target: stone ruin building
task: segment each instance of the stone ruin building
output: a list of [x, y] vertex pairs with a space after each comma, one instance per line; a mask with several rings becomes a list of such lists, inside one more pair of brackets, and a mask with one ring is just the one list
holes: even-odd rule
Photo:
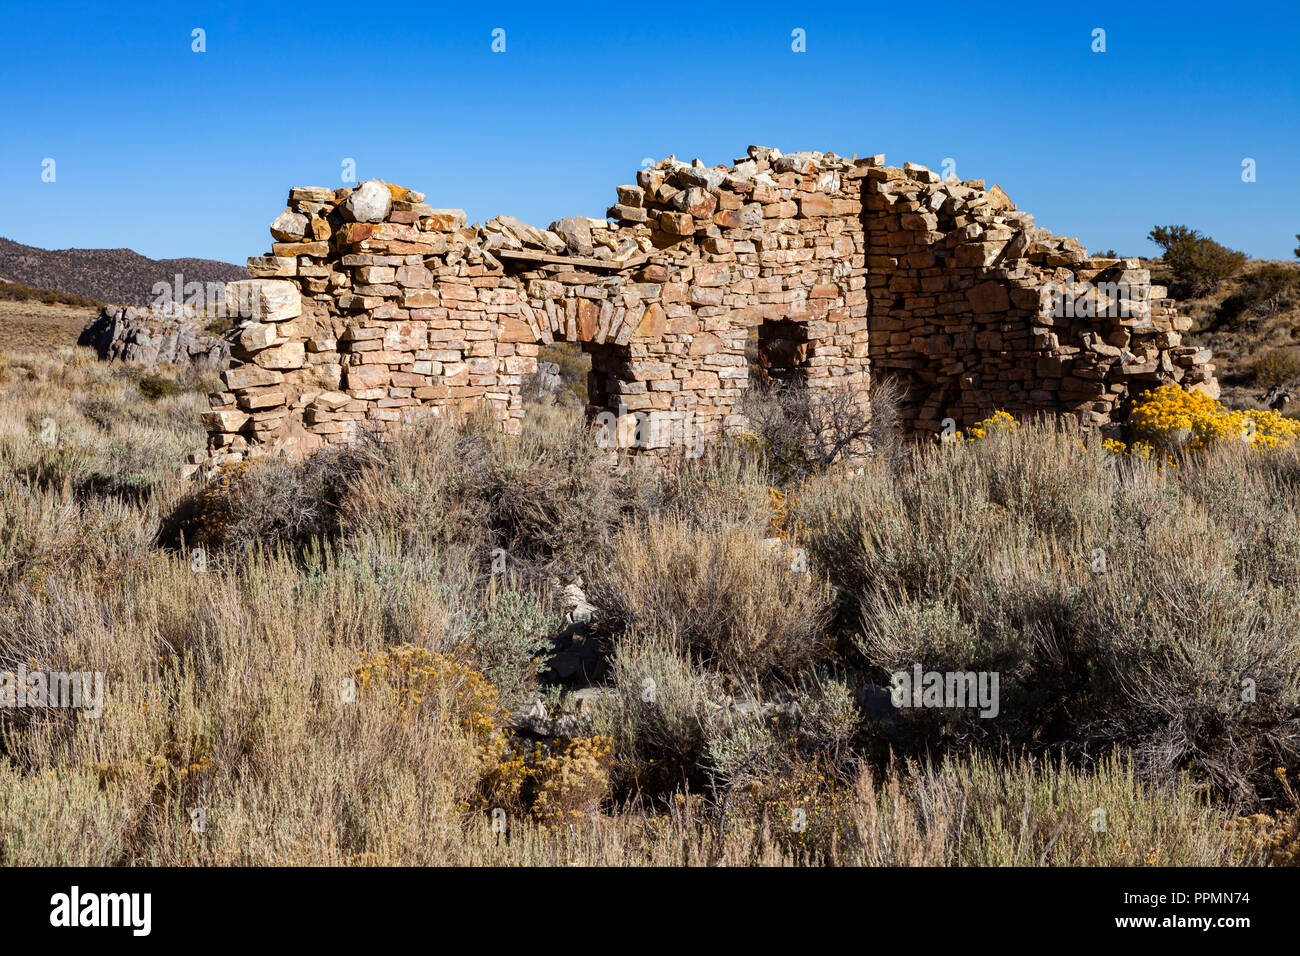
[[[904, 424], [917, 433], [938, 432], [946, 418], [963, 427], [1000, 409], [1019, 415], [1054, 413], [1099, 426], [1121, 417], [1132, 395], [1169, 381], [1217, 395], [1209, 351], [1181, 344], [1189, 324], [1136, 261], [1092, 257], [1076, 240], [1053, 235], [982, 180], [943, 179], [921, 165], [885, 166], [883, 156], [860, 158], [752, 147], [734, 165], [713, 167], [667, 159], [637, 173], [635, 185], [621, 185], [605, 219], [569, 217], [541, 230], [506, 215], [470, 226], [461, 210], [431, 208], [420, 193], [372, 179], [355, 189], [295, 188], [272, 226], [272, 254], [248, 260], [249, 280], [226, 286], [227, 306], [243, 316], [232, 334], [232, 362], [205, 418], [210, 447], [191, 461], [211, 465], [273, 451], [300, 453], [445, 410], [485, 406], [507, 432], [518, 433], [525, 412], [521, 386], [546, 342], [571, 341], [591, 355], [588, 413], [618, 415], [618, 443], [641, 453], [669, 454], [687, 430], [708, 437], [741, 423], [736, 410], [745, 390], [761, 376], [801, 380], [811, 388], [842, 386], [865, 393], [874, 377], [892, 376], [906, 389]], [[746, 358], [747, 342], [758, 351], [756, 368]]]

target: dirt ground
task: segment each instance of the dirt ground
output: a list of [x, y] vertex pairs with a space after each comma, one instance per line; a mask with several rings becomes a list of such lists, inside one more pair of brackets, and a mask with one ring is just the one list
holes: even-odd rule
[[0, 301], [0, 351], [16, 351], [29, 352], [75, 345], [79, 334], [97, 315], [96, 309], [58, 304], [47, 304], [36, 301], [17, 302], [13, 301]]

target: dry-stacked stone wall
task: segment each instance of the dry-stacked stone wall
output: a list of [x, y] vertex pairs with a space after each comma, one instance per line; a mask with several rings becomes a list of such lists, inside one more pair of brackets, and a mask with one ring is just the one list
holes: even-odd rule
[[[1133, 261], [1090, 258], [1077, 242], [1039, 229], [995, 186], [941, 179], [921, 166], [885, 167], [881, 156], [861, 159], [751, 147], [746, 156], [723, 168], [665, 159], [620, 188], [605, 220], [571, 216], [541, 230], [506, 215], [472, 227], [461, 210], [433, 208], [420, 193], [374, 180], [353, 189], [296, 188], [272, 226], [271, 255], [249, 259], [249, 280], [227, 285], [227, 311], [241, 316], [224, 390], [211, 396], [208, 451], [194, 458], [214, 464], [273, 451], [300, 453], [422, 417], [485, 407], [507, 432], [518, 432], [523, 415], [522, 378], [536, 370], [540, 344], [568, 340], [592, 354], [588, 412], [604, 419], [618, 445], [644, 453], [672, 454], [743, 423], [736, 411], [745, 389], [762, 376], [867, 392], [871, 374], [896, 376], [908, 389], [907, 422], [917, 430], [938, 430], [946, 418], [965, 425], [998, 409], [1074, 414], [1090, 424], [1108, 421], [1133, 392], [1167, 380], [1214, 390], [1209, 354], [1180, 344], [1187, 323]], [[751, 368], [746, 344], [757, 347], [758, 364]]]
[[916, 429], [939, 430], [945, 418], [964, 425], [999, 409], [1018, 414], [1045, 412], [1073, 414], [1084, 424], [1106, 424], [1134, 394], [1169, 381], [1219, 394], [1208, 351], [1181, 344], [1181, 336], [1191, 325], [1136, 261], [1093, 257], [1076, 241], [1035, 226], [1032, 215], [1018, 210], [998, 186], [986, 190], [984, 181], [945, 181], [926, 168], [907, 163], [902, 169], [882, 167], [868, 169], [865, 198], [871, 319], [871, 363], [876, 375], [893, 375], [909, 388], [908, 418]]

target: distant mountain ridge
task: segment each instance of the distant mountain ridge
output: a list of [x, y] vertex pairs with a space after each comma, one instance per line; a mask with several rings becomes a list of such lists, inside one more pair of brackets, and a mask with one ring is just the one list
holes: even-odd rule
[[227, 282], [247, 278], [246, 269], [232, 264], [208, 259], [186, 258], [153, 260], [128, 249], [75, 249], [47, 250], [0, 238], [0, 279], [44, 289], [51, 289], [88, 297], [105, 302], [128, 305], [147, 305], [153, 301], [152, 287], [159, 282], [174, 283], [176, 274], [182, 275], [184, 282]]

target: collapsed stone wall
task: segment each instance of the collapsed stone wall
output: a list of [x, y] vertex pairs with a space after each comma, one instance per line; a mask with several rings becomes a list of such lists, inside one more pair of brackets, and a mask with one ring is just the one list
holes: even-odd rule
[[1035, 226], [1033, 216], [1018, 210], [999, 187], [985, 188], [984, 180], [942, 182], [937, 174], [909, 163], [903, 168], [869, 168], [866, 193], [872, 366], [876, 374], [891, 374], [907, 387], [910, 401], [904, 415], [917, 430], [938, 431], [945, 417], [964, 425], [1000, 408], [1017, 415], [1050, 412], [1075, 415], [1083, 424], [1103, 425], [1127, 411], [1123, 406], [1136, 394], [1168, 381], [1219, 395], [1209, 351], [1181, 344], [1181, 334], [1192, 326], [1135, 260], [1093, 257], [1076, 241]]
[[[1150, 286], [1134, 260], [1093, 259], [1073, 240], [1054, 236], [981, 181], [945, 181], [922, 166], [884, 167], [882, 155], [861, 159], [751, 147], [746, 156], [723, 168], [668, 159], [638, 172], [636, 184], [621, 186], [605, 220], [569, 217], [542, 231], [505, 215], [471, 227], [462, 211], [431, 208], [422, 194], [374, 180], [352, 189], [297, 188], [272, 226], [272, 254], [248, 260], [250, 280], [227, 285], [227, 312], [248, 317], [236, 331], [226, 389], [210, 397], [208, 463], [281, 450], [299, 453], [354, 438], [358, 432], [470, 407], [486, 407], [506, 431], [517, 433], [523, 416], [522, 377], [535, 371], [541, 343], [575, 341], [592, 355], [588, 412], [615, 416], [617, 443], [643, 453], [667, 454], [741, 424], [737, 406], [755, 376], [802, 380], [814, 388], [842, 385], [866, 396], [872, 373], [896, 376], [909, 388], [906, 423], [917, 430], [937, 430], [945, 417], [965, 425], [998, 409], [1073, 414], [1090, 423], [1105, 423], [1133, 392], [1167, 380], [1207, 389], [1215, 387], [1207, 353], [1180, 344], [1186, 324], [1159, 290], [1150, 290], [1128, 317], [1098, 319], [1072, 301], [1084, 281], [1120, 276]], [[759, 350], [757, 370], [746, 359], [747, 342]], [[1053, 315], [1069, 297], [1071, 318]]]

